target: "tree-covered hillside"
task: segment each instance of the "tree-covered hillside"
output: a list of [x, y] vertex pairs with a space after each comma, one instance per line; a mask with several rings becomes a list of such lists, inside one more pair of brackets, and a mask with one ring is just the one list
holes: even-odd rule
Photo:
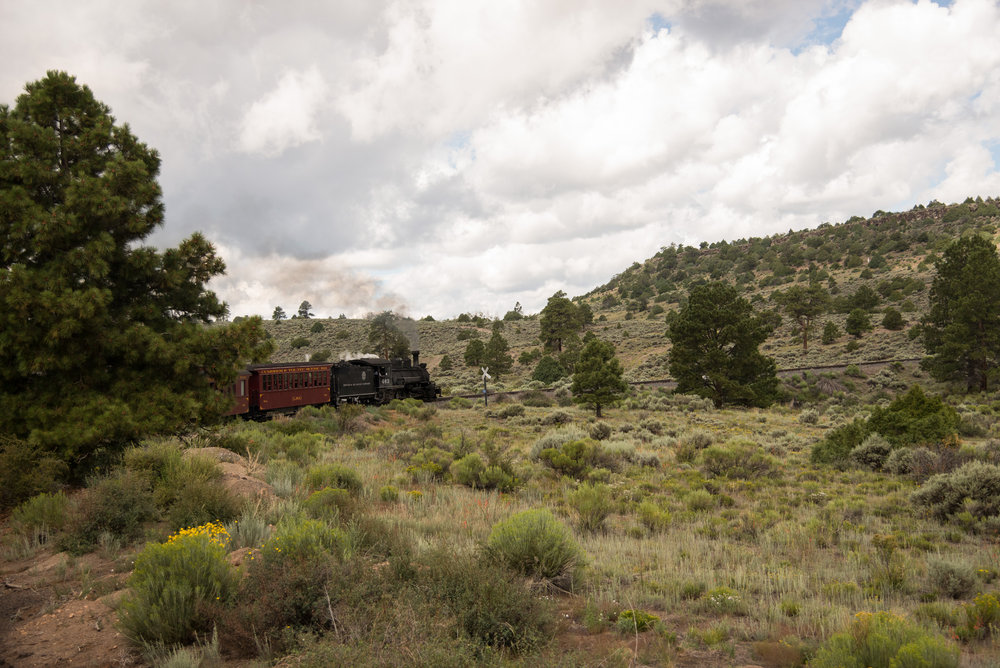
[[[995, 238], [1000, 220], [1000, 200], [976, 197], [959, 204], [928, 203], [900, 213], [875, 212], [870, 218], [854, 217], [845, 222], [765, 237], [700, 243], [700, 247], [669, 245], [643, 262], [637, 262], [607, 282], [572, 301], [590, 308], [592, 319], [582, 330], [614, 343], [629, 381], [668, 378], [668, 323], [694, 287], [718, 280], [729, 282], [760, 311], [780, 317], [780, 324], [760, 350], [777, 361], [779, 369], [893, 359], [914, 359], [925, 355], [917, 326], [929, 309], [929, 288], [935, 274], [935, 263], [954, 240], [973, 233]], [[515, 361], [512, 371], [498, 379], [498, 388], [529, 387], [536, 367], [545, 355], [539, 314], [523, 316], [517, 308], [501, 318], [473, 314], [442, 322], [422, 320], [412, 324], [419, 337], [421, 357], [440, 381], [453, 391], [474, 391], [479, 382], [479, 369], [464, 365], [464, 353], [471, 339], [489, 340], [496, 321]], [[334, 360], [344, 352], [366, 352], [367, 322], [356, 320], [304, 320], [295, 318], [267, 325], [279, 346], [274, 360], [292, 360], [326, 350]], [[809, 319], [808, 346], [802, 346], [802, 322], [781, 297], [815, 285], [828, 297], [819, 313]], [[568, 364], [579, 350], [570, 346]], [[313, 332], [317, 322], [322, 323], [322, 331]], [[444, 357], [449, 370], [439, 368]]]

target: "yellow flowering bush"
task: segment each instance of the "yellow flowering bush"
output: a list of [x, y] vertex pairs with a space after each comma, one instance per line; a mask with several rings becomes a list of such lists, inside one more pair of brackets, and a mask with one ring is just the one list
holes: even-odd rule
[[120, 628], [136, 644], [165, 643], [182, 643], [192, 640], [195, 632], [209, 630], [211, 621], [204, 617], [204, 603], [225, 602], [234, 592], [236, 584], [236, 571], [226, 560], [226, 547], [229, 541], [228, 531], [219, 523], [212, 522], [181, 530], [169, 537], [164, 543], [149, 543], [136, 559], [133, 572], [128, 582], [130, 591], [123, 600], [119, 612]]
[[890, 612], [881, 611], [876, 613], [859, 612], [847, 630], [832, 637], [818, 652], [810, 664], [810, 668], [896, 668], [904, 666], [925, 666], [937, 668], [958, 667], [960, 650], [948, 642], [944, 637], [927, 631], [903, 617]]

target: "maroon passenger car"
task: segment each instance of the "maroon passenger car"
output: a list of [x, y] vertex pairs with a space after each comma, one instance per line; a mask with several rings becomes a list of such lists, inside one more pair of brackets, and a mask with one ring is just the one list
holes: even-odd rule
[[330, 363], [307, 363], [296, 363], [257, 365], [250, 366], [249, 395], [249, 413], [289, 410], [308, 405], [322, 405], [330, 402]]

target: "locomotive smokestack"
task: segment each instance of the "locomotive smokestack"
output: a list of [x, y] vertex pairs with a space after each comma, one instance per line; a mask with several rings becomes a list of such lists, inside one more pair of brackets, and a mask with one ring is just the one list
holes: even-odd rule
[[414, 367], [417, 367], [419, 364], [419, 350], [413, 350], [411, 351], [412, 357], [412, 362]]

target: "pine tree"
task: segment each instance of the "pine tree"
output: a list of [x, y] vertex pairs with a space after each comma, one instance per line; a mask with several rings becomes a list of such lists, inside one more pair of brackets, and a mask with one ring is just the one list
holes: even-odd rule
[[678, 383], [677, 392], [695, 394], [711, 399], [717, 407], [729, 404], [766, 407], [773, 402], [777, 391], [776, 363], [759, 352], [759, 347], [773, 331], [771, 319], [764, 315], [755, 313], [750, 303], [740, 296], [735, 288], [725, 283], [716, 282], [692, 288], [687, 303], [671, 321], [668, 335], [672, 342], [669, 366], [670, 373]]
[[27, 439], [76, 464], [102, 447], [119, 446], [150, 434], [172, 432], [218, 417], [227, 400], [210, 385], [232, 383], [239, 365], [267, 354], [260, 318], [248, 318], [230, 326], [204, 326], [224, 316], [227, 308], [204, 285], [225, 271], [211, 244], [200, 233], [161, 253], [141, 242], [163, 222], [158, 154], [132, 136], [127, 125], [116, 125], [108, 107], [95, 99], [90, 89], [63, 72], [49, 72], [43, 80], [28, 84], [12, 109], [0, 104], [0, 402], [0, 431]]
[[583, 325], [581, 315], [577, 306], [567, 298], [563, 291], [559, 291], [548, 299], [546, 307], [542, 310], [540, 320], [540, 337], [548, 351], [562, 352], [564, 340], [578, 332]]
[[482, 341], [478, 339], [472, 339], [469, 342], [464, 353], [464, 361], [467, 366], [479, 366], [485, 364], [486, 354], [486, 348]]
[[392, 311], [385, 311], [372, 317], [369, 326], [368, 341], [378, 355], [384, 359], [403, 358], [408, 356], [410, 349], [410, 344], [408, 339], [397, 326], [397, 318]]
[[575, 402], [593, 407], [597, 418], [602, 417], [602, 407], [613, 405], [627, 392], [628, 386], [623, 379], [623, 370], [619, 361], [615, 356], [614, 347], [611, 343], [594, 338], [585, 345], [577, 363], [571, 388]]
[[938, 381], [964, 381], [968, 390], [988, 391], [990, 379], [995, 377], [1000, 360], [1000, 258], [992, 241], [976, 236], [959, 239], [949, 246], [936, 264], [937, 273], [932, 284], [929, 312], [923, 323], [925, 349], [929, 356], [921, 364]]
[[287, 318], [286, 314], [281, 306], [276, 306], [272, 314], [272, 320], [278, 323], [282, 320]]
[[312, 305], [307, 301], [302, 301], [299, 307], [297, 314], [299, 318], [303, 318], [308, 319], [314, 316], [312, 312], [311, 313]]
[[496, 329], [493, 334], [485, 346], [484, 359], [484, 364], [488, 366], [492, 375], [498, 377], [502, 374], [508, 373], [513, 368], [513, 359], [509, 352], [509, 345], [507, 341]]
[[861, 308], [854, 308], [848, 315], [845, 324], [845, 331], [853, 336], [860, 339], [864, 332], [869, 331], [873, 328], [869, 314]]
[[829, 293], [818, 280], [813, 280], [808, 287], [794, 286], [783, 292], [776, 292], [773, 297], [798, 324], [800, 328], [803, 350], [806, 351], [808, 346], [808, 333], [814, 318], [824, 312], [829, 302]]

